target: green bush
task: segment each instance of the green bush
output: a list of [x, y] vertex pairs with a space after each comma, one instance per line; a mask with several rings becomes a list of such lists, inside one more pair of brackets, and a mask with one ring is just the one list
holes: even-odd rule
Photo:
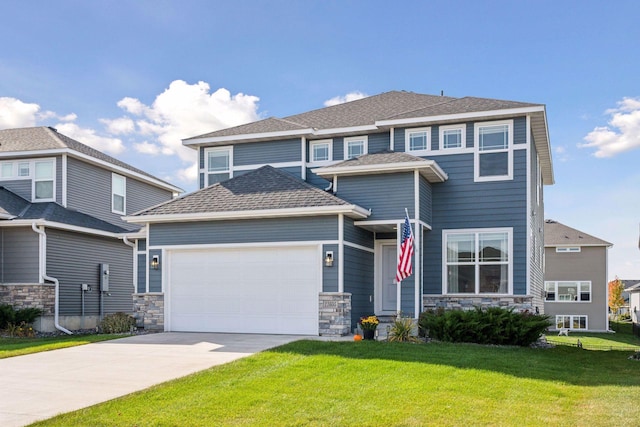
[[135, 320], [132, 316], [122, 312], [116, 312], [118, 313], [111, 314], [104, 317], [100, 324], [100, 329], [102, 333], [125, 333], [130, 332], [135, 325]]
[[38, 317], [42, 315], [43, 310], [39, 308], [26, 308], [22, 309], [15, 310], [15, 323], [20, 324], [22, 323], [27, 324], [32, 324]]
[[25, 308], [16, 310], [11, 305], [3, 304], [0, 307], [0, 331], [8, 328], [10, 324], [15, 325], [25, 324], [28, 325], [32, 324], [38, 317], [42, 315], [42, 310], [38, 308]]
[[15, 311], [11, 305], [5, 304], [0, 304], [0, 330], [3, 330], [7, 328], [9, 324], [15, 324]]
[[540, 336], [551, 324], [547, 316], [525, 312], [516, 312], [512, 309], [493, 307], [483, 309], [478, 307], [473, 310], [457, 310], [445, 311], [441, 309], [421, 313], [418, 324], [421, 336], [426, 336], [443, 341], [454, 342], [466, 342], [483, 344], [527, 346], [536, 341]]

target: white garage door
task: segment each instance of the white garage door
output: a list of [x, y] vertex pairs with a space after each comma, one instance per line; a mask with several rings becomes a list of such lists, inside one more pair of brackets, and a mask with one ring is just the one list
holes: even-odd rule
[[318, 294], [321, 286], [320, 257], [317, 247], [271, 247], [266, 248], [243, 248], [169, 251], [167, 255], [169, 268], [167, 289], [168, 329], [174, 331], [222, 332], [284, 334], [318, 334]]

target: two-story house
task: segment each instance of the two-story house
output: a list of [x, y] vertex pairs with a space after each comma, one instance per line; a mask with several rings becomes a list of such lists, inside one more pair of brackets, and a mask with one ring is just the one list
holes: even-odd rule
[[613, 244], [550, 219], [544, 223], [545, 267], [545, 314], [549, 315], [556, 329], [603, 331], [609, 331], [608, 310], [608, 250]]
[[0, 130], [0, 303], [10, 304], [17, 308], [36, 307], [45, 311], [36, 327], [41, 330], [70, 330], [94, 327], [103, 315], [120, 311], [131, 313], [134, 276], [137, 272], [138, 251], [134, 240], [140, 233], [140, 226], [123, 221], [121, 217], [172, 199], [181, 189], [66, 136], [49, 127]]
[[[200, 190], [124, 219], [147, 227], [146, 256], [157, 263], [140, 267], [140, 275], [148, 278], [148, 317], [161, 310], [165, 330], [318, 334], [347, 334], [354, 328], [360, 316], [368, 314], [418, 316], [421, 311], [438, 307], [506, 306], [543, 312], [543, 185], [554, 183], [545, 105], [469, 97], [457, 98], [395, 91], [279, 119], [271, 118], [186, 139], [183, 144], [198, 151]], [[413, 274], [399, 283], [395, 280], [400, 236], [407, 211], [414, 234]]]

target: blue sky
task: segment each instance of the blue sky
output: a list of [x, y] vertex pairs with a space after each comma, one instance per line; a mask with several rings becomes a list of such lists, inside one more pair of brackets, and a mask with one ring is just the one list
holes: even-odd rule
[[55, 1], [2, 2], [0, 34], [0, 128], [47, 125], [191, 191], [195, 188], [194, 152], [180, 146], [180, 139], [269, 116], [281, 117], [323, 107], [328, 100], [354, 93], [372, 95], [395, 89], [457, 97], [476, 96], [546, 104], [556, 184], [545, 188], [546, 216], [615, 244], [609, 252], [609, 277], [640, 279], [640, 254], [638, 247], [640, 208], [640, 90], [638, 83], [640, 27], [640, 1], [559, 1], [236, 1]]

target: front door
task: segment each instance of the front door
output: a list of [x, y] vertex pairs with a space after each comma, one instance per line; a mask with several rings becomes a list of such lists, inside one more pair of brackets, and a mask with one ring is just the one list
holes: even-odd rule
[[397, 252], [396, 243], [394, 243], [381, 245], [380, 267], [381, 293], [381, 309], [383, 313], [397, 312], [397, 283], [395, 279], [397, 267]]

